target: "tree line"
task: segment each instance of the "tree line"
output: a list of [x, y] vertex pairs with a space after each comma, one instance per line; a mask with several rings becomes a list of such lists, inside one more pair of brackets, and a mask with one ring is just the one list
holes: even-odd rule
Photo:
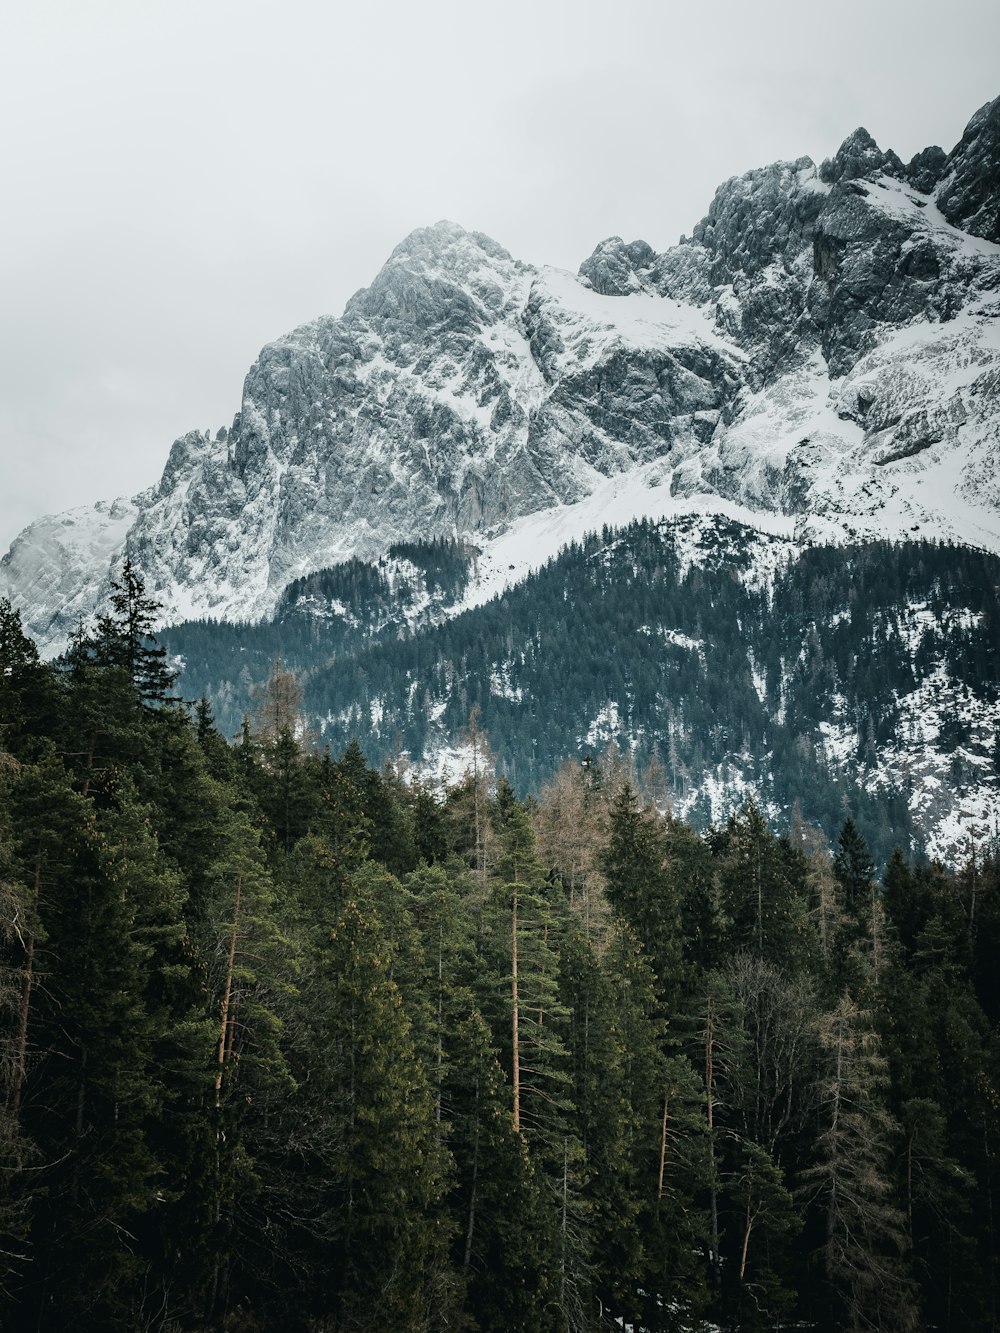
[[9, 604], [0, 609], [0, 1321], [14, 1330], [496, 1330], [589, 1333], [603, 1329], [997, 1329], [1000, 1096], [1000, 870], [994, 846], [973, 846], [965, 866], [913, 865], [897, 851], [879, 871], [852, 819], [833, 841], [798, 817], [779, 836], [752, 800], [703, 834], [660, 812], [620, 756], [566, 764], [526, 800], [502, 776], [476, 711], [465, 726], [469, 771], [446, 789], [370, 766], [356, 740], [336, 758], [307, 734], [295, 677], [276, 669], [233, 745], [218, 734], [207, 703], [181, 703], [139, 574], [126, 564], [107, 614], [78, 634], [60, 662], [43, 664]]

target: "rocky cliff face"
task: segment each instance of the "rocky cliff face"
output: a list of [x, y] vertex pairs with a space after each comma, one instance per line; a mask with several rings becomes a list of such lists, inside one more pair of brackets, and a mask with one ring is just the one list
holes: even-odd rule
[[943, 214], [953, 224], [974, 235], [1000, 243], [1000, 97], [980, 109], [969, 123], [960, 142], [941, 164], [940, 175], [935, 183], [935, 196]]
[[722, 185], [691, 238], [661, 255], [642, 242], [604, 241], [574, 275], [520, 264], [491, 239], [446, 222], [415, 232], [396, 249], [370, 287], [352, 297], [340, 319], [320, 318], [265, 347], [248, 375], [233, 428], [212, 439], [195, 432], [175, 442], [159, 484], [129, 503], [45, 519], [22, 533], [0, 566], [0, 589], [23, 607], [27, 626], [46, 646], [59, 647], [78, 616], [96, 605], [127, 548], [171, 621], [199, 614], [250, 619], [270, 612], [291, 579], [354, 555], [372, 556], [401, 538], [466, 532], [484, 543], [521, 517], [590, 497], [608, 479], [640, 469], [665, 513], [685, 497], [704, 496], [795, 519], [800, 539], [920, 532], [1000, 549], [1000, 326], [999, 99], [976, 114], [955, 150], [927, 149], [906, 166], [858, 129], [819, 170], [808, 158], [755, 170]]

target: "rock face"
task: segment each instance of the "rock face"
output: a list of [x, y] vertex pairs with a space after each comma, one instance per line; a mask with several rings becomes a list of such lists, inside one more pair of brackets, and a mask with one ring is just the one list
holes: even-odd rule
[[1000, 304], [998, 100], [979, 111], [952, 153], [927, 148], [906, 166], [859, 128], [818, 171], [808, 157], [756, 170], [724, 183], [690, 239], [659, 255], [643, 241], [606, 240], [575, 275], [524, 265], [487, 237], [446, 222], [412, 233], [338, 319], [321, 318], [266, 346], [247, 376], [234, 426], [213, 439], [196, 432], [176, 440], [159, 483], [132, 501], [44, 520], [23, 532], [0, 565], [0, 589], [23, 607], [27, 627], [51, 650], [63, 643], [77, 617], [98, 605], [126, 549], [173, 621], [199, 615], [249, 619], [271, 612], [290, 580], [353, 555], [373, 556], [399, 539], [466, 533], [483, 542], [526, 515], [580, 501], [614, 477], [655, 465], [664, 513], [679, 498], [701, 495], [796, 519], [802, 539], [918, 532], [999, 548]]
[[936, 194], [941, 211], [949, 221], [974, 235], [1000, 243], [1000, 97], [980, 109], [969, 123], [960, 142], [942, 165], [941, 179]]

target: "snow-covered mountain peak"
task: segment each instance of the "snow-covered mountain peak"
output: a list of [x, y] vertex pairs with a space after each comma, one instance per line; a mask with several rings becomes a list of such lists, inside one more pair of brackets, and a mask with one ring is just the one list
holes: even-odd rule
[[468, 257], [482, 256], [501, 264], [517, 264], [509, 252], [494, 239], [481, 232], [467, 229], [460, 224], [443, 219], [431, 225], [414, 229], [392, 251], [387, 266], [402, 260], [432, 264], [452, 272], [459, 272]]
[[804, 539], [915, 532], [997, 547], [999, 526], [1000, 254], [990, 212], [997, 193], [1000, 99], [979, 111], [950, 155], [928, 148], [906, 166], [859, 128], [819, 170], [808, 157], [768, 165], [723, 183], [690, 238], [658, 255], [645, 241], [604, 240], [574, 274], [522, 264], [493, 239], [447, 221], [417, 229], [400, 242], [372, 282], [349, 301], [342, 316], [315, 319], [265, 346], [249, 371], [233, 426], [213, 439], [195, 431], [175, 441], [159, 482], [114, 519], [106, 507], [46, 520], [23, 533], [0, 566], [0, 581], [44, 646], [58, 647], [78, 615], [98, 605], [127, 550], [172, 620], [197, 614], [242, 619], [268, 614], [292, 579], [355, 555], [372, 558], [397, 540], [460, 533], [491, 542], [530, 517], [552, 512], [567, 535], [610, 482], [649, 514], [683, 500], [791, 520]]
[[444, 220], [432, 226], [412, 231], [395, 249], [370, 286], [352, 297], [345, 310], [345, 320], [360, 316], [428, 327], [435, 324], [458, 323], [470, 320], [486, 322], [503, 312], [515, 292], [521, 293], [530, 270], [489, 237]]

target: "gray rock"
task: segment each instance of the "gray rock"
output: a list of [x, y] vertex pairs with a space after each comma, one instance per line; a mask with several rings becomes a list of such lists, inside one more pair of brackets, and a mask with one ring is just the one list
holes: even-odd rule
[[906, 178], [913, 187], [922, 193], [931, 194], [938, 183], [945, 169], [947, 157], [943, 149], [937, 146], [930, 146], [915, 155], [906, 166]]
[[826, 183], [834, 184], [842, 180], [872, 179], [879, 174], [886, 174], [901, 179], [905, 178], [906, 170], [896, 154], [891, 149], [884, 153], [866, 129], [860, 127], [844, 140], [833, 159], [824, 161], [820, 169], [820, 178]]
[[619, 237], [611, 237], [599, 244], [591, 256], [580, 265], [579, 273], [589, 280], [595, 290], [606, 295], [626, 295], [632, 292], [651, 289], [650, 269], [656, 258], [655, 251], [645, 241], [637, 240], [627, 244]]
[[1000, 97], [980, 108], [970, 121], [961, 140], [948, 156], [936, 194], [938, 206], [951, 223], [974, 235], [1000, 243]]

